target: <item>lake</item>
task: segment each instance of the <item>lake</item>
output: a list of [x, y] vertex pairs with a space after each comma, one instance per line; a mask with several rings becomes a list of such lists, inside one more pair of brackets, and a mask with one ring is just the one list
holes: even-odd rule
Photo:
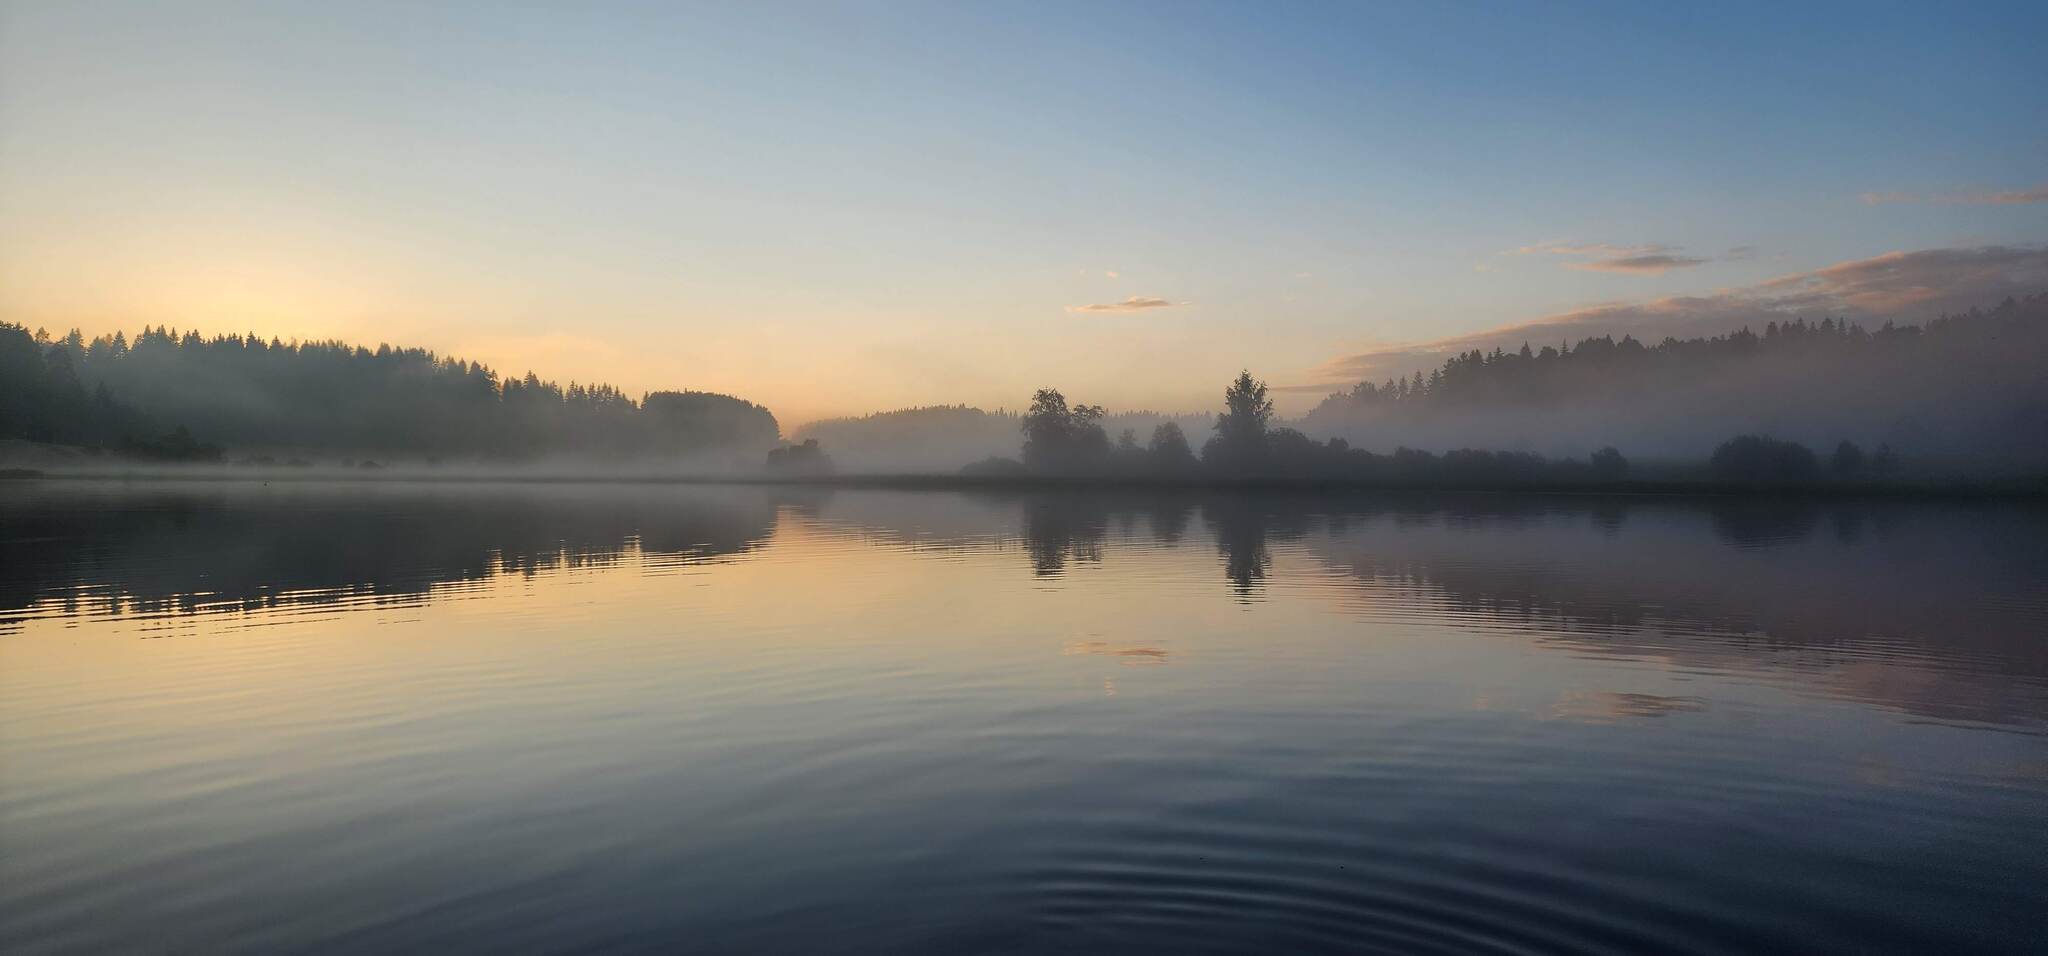
[[1509, 496], [903, 492], [743, 486], [19, 481], [0, 484], [0, 951], [26, 953], [403, 951], [1012, 952], [2041, 952], [2048, 924], [2048, 511], [2018, 505]]

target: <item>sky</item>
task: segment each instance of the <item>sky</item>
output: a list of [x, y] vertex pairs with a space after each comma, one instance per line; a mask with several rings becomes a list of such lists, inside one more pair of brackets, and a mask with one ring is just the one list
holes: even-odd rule
[[765, 403], [788, 426], [819, 417], [946, 402], [1017, 408], [1040, 386], [1115, 409], [1209, 409], [1239, 367], [1276, 385], [1284, 414], [1345, 383], [1435, 361], [1441, 350], [1557, 333], [1698, 334], [1767, 313], [1809, 311], [1916, 319], [2048, 285], [2048, 5], [915, 3], [757, 4], [0, 3], [0, 321], [92, 334], [149, 325], [415, 345], [557, 380], [723, 391]]

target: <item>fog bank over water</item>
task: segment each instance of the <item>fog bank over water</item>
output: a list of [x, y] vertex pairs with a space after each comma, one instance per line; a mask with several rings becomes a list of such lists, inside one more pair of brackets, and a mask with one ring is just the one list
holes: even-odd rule
[[[1285, 442], [1342, 440], [1348, 447], [1386, 456], [1403, 447], [1438, 453], [1475, 449], [1584, 460], [1599, 448], [1615, 447], [1636, 463], [1696, 466], [1732, 436], [1755, 434], [1803, 444], [1823, 456], [1847, 441], [1861, 450], [1885, 449], [1902, 470], [1923, 478], [2041, 475], [2048, 468], [2048, 296], [2041, 293], [1912, 324], [1865, 324], [1831, 317], [1790, 319], [1758, 312], [1746, 323], [1731, 315], [1701, 336], [1647, 341], [1607, 333], [1560, 342], [1535, 341], [1458, 351], [1424, 374], [1359, 383], [1332, 394], [1299, 419], [1272, 418], [1257, 427], [1294, 432]], [[812, 423], [797, 435], [817, 439], [845, 471], [944, 471], [992, 456], [1019, 457], [1025, 422], [1019, 416], [966, 407], [932, 407]], [[1161, 424], [1172, 423], [1205, 458], [1221, 412], [1172, 416], [1090, 409], [1085, 395], [1065, 394], [1078, 427], [1111, 443], [1129, 429], [1139, 445]], [[1545, 326], [1546, 334], [1566, 334], [1574, 325]]]
[[1846, 439], [1868, 448], [1886, 444], [1932, 468], [1968, 472], [2027, 472], [2048, 466], [2048, 295], [2038, 295], [1913, 326], [1866, 326], [1828, 319], [1746, 325], [1712, 337], [1647, 343], [1608, 336], [1574, 341], [1568, 353], [1544, 344], [1463, 352], [1425, 380], [1424, 400], [1402, 401], [1382, 386], [1332, 396], [1301, 421], [1305, 430], [1367, 442], [1435, 449], [1466, 446], [1578, 455], [1601, 445], [1614, 445], [1637, 457], [1699, 460], [1733, 434], [1766, 434], [1825, 450]]
[[[1729, 438], [1752, 434], [1805, 445], [1809, 460], [1846, 447], [1833, 478], [2027, 479], [2048, 476], [2048, 292], [1906, 323], [1757, 316], [1703, 336], [1646, 341], [1624, 333], [1458, 350], [1426, 373], [1353, 383], [1293, 420], [1276, 416], [1271, 389], [1253, 370], [1216, 387], [1216, 407], [1168, 413], [1108, 410], [1054, 382], [1017, 400], [1024, 412], [940, 405], [813, 422], [787, 432], [771, 410], [736, 396], [679, 389], [629, 397], [613, 387], [512, 376], [423, 350], [147, 329], [136, 336], [58, 337], [0, 324], [0, 468], [131, 473], [176, 466], [239, 467], [247, 474], [368, 474], [393, 469], [443, 477], [702, 477], [939, 474], [1110, 476], [1159, 479], [1284, 477], [1398, 481], [1617, 480], [1629, 474], [1692, 477]], [[1530, 326], [1530, 335], [1599, 328], [1598, 322]], [[1402, 449], [1442, 456], [1473, 450], [1494, 455], [1443, 463]], [[1810, 468], [1764, 478], [1809, 480]]]

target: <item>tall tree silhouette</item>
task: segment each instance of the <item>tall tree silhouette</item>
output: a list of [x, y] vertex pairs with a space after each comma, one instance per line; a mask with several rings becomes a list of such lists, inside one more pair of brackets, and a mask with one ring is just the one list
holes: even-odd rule
[[1216, 435], [1204, 448], [1204, 461], [1213, 466], [1230, 470], [1254, 470], [1268, 458], [1267, 429], [1275, 411], [1265, 383], [1254, 379], [1247, 370], [1242, 372], [1226, 389], [1224, 395], [1225, 408], [1215, 422]]
[[1023, 461], [1027, 467], [1044, 472], [1077, 472], [1097, 470], [1106, 462], [1110, 449], [1108, 437], [1100, 423], [1104, 413], [1100, 405], [1079, 405], [1070, 408], [1064, 395], [1056, 389], [1040, 389], [1035, 393], [1029, 410], [1023, 418], [1020, 426], [1025, 436], [1022, 449]]

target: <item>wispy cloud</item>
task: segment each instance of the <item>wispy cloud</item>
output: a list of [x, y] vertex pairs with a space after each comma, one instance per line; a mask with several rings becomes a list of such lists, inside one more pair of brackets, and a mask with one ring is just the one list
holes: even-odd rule
[[1723, 255], [1723, 259], [1729, 261], [1741, 261], [1754, 258], [1758, 249], [1752, 245], [1742, 245], [1729, 248]]
[[1561, 264], [1566, 268], [1583, 271], [1644, 275], [1655, 275], [1676, 269], [1693, 267], [1706, 263], [1709, 259], [1678, 254], [1676, 247], [1659, 244], [1625, 246], [1603, 243], [1578, 244], [1572, 243], [1546, 243], [1520, 247], [1511, 251], [1518, 255], [1542, 254], [1566, 257], [1579, 260]]
[[1131, 296], [1119, 302], [1067, 306], [1066, 311], [1074, 313], [1127, 313], [1171, 307], [1179, 304], [1162, 298], [1139, 296]]
[[1861, 193], [1858, 198], [1863, 204], [1874, 205], [1909, 203], [1957, 204], [1968, 205], [2020, 205], [2048, 202], [2048, 184], [2031, 188], [2000, 191], [1970, 191], [1941, 194], [1922, 194], [1894, 191]]
[[1655, 275], [1675, 269], [1692, 267], [1710, 261], [1704, 258], [1660, 253], [1645, 255], [1623, 256], [1584, 262], [1567, 263], [1567, 268], [1583, 271], [1589, 271]]
[[1420, 343], [1384, 346], [1334, 359], [1315, 371], [1315, 377], [1332, 385], [1402, 375], [1439, 364], [1447, 354], [1471, 350], [1518, 349], [1525, 341], [1539, 346], [1605, 335], [1632, 335], [1645, 341], [1719, 334], [1798, 316], [1842, 316], [1862, 321], [1919, 320], [1995, 303], [2004, 298], [2048, 290], [2048, 246], [1987, 246], [1889, 253], [1776, 277], [1750, 286], [1705, 295], [1600, 304], [1485, 331]]
[[2048, 184], [2027, 189], [2005, 191], [1979, 195], [1970, 198], [1965, 201], [1989, 204], [2006, 205], [2028, 204], [2048, 202]]

